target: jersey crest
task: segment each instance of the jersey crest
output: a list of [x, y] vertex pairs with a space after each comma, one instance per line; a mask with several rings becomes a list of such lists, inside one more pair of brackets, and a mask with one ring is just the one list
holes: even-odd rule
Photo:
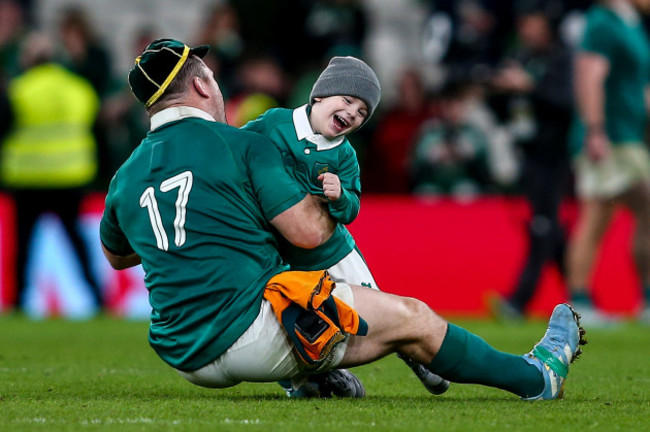
[[312, 172], [312, 177], [311, 181], [316, 185], [320, 184], [318, 177], [322, 174], [329, 172], [335, 173], [335, 171], [331, 168], [329, 164], [325, 163], [316, 162], [313, 167]]

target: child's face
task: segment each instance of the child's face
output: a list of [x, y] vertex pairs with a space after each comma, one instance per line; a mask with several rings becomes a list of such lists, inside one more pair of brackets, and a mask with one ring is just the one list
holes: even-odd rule
[[322, 98], [315, 98], [315, 103], [313, 104], [310, 116], [310, 122], [313, 130], [329, 139], [348, 134], [359, 128], [366, 118], [368, 114], [368, 110], [365, 102], [355, 97], [349, 96], [333, 96]]

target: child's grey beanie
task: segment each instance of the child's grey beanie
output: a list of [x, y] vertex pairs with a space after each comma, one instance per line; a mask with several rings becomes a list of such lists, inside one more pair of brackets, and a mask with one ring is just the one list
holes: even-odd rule
[[368, 108], [368, 114], [364, 122], [365, 123], [372, 115], [379, 103], [381, 95], [381, 90], [380, 83], [374, 71], [364, 62], [357, 58], [349, 56], [343, 57], [337, 56], [332, 58], [315, 83], [310, 94], [310, 103], [314, 103], [314, 98], [341, 95], [346, 95], [355, 97], [364, 101]]

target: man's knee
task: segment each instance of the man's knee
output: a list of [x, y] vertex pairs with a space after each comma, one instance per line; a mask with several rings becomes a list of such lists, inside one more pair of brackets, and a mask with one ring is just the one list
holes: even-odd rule
[[407, 322], [427, 322], [431, 324], [444, 324], [444, 320], [439, 316], [424, 302], [415, 298], [409, 297], [400, 297], [397, 307], [400, 313]]
[[391, 340], [411, 340], [418, 337], [423, 333], [445, 329], [447, 322], [433, 312], [426, 303], [414, 298], [401, 296], [373, 290], [357, 286], [352, 286], [354, 294], [354, 307], [368, 323], [371, 333], [378, 333]]

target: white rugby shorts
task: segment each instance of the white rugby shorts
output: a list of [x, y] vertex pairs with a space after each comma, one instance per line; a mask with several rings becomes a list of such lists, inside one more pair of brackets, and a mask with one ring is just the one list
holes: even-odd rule
[[584, 199], [610, 199], [619, 196], [640, 182], [650, 182], [650, 154], [643, 143], [613, 146], [609, 157], [605, 160], [597, 162], [590, 161], [584, 154], [579, 155], [575, 162], [576, 182], [576, 189], [578, 196]]
[[[211, 388], [224, 388], [233, 386], [242, 382], [270, 382], [289, 379], [298, 375], [304, 371], [304, 367], [293, 350], [293, 345], [282, 326], [278, 321], [269, 302], [263, 298], [260, 312], [256, 319], [241, 337], [224, 353], [214, 361], [199, 369], [191, 372], [176, 370], [183, 378], [196, 385]], [[339, 365], [343, 358], [348, 343], [347, 339], [335, 347], [330, 354], [329, 358], [320, 366], [318, 370], [332, 369]], [[352, 290], [348, 284], [338, 282], [332, 294], [354, 308], [354, 298]]]
[[333, 281], [337, 283], [345, 283], [353, 285], [357, 285], [379, 290], [379, 289], [365, 261], [356, 249], [353, 249], [349, 254], [336, 264], [329, 268], [328, 271]]

